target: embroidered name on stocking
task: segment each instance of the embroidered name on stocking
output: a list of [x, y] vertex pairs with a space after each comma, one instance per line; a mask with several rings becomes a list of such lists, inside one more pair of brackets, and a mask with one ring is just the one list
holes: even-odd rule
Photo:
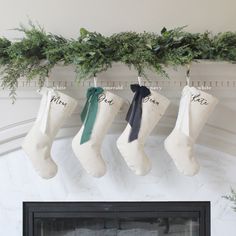
[[191, 102], [197, 102], [201, 105], [208, 105], [208, 101], [204, 98], [200, 97], [201, 94], [196, 94], [198, 95], [192, 95], [192, 99]]
[[60, 96], [53, 96], [50, 102], [53, 103], [64, 106], [65, 108], [67, 105], [67, 103], [62, 101], [60, 98]]
[[148, 96], [143, 99], [143, 103], [149, 102], [153, 103], [153, 104], [158, 106], [159, 104], [159, 102], [153, 98], [152, 99], [150, 95]]
[[114, 103], [113, 99], [109, 99], [105, 96], [107, 95], [103, 93], [99, 95], [98, 98], [98, 102], [101, 103], [99, 102], [104, 102], [110, 105], [113, 105]]

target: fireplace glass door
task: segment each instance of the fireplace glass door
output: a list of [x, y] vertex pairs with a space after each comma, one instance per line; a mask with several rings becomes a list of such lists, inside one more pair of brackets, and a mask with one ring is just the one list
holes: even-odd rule
[[28, 202], [23, 204], [23, 236], [155, 236], [210, 236], [210, 202], [110, 202], [106, 203], [102, 202], [56, 202], [52, 203], [42, 202]]
[[91, 218], [93, 219], [85, 218], [75, 219], [71, 218], [51, 219], [37, 219], [35, 222], [35, 235], [40, 236], [169, 236], [167, 235], [176, 236], [200, 236], [199, 227], [199, 221], [198, 217], [192, 217], [186, 218], [182, 217], [156, 218], [134, 218], [130, 217], [128, 218]]

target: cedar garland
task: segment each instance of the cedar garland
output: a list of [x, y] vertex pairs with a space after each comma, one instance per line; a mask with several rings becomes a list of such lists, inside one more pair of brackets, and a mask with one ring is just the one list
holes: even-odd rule
[[52, 68], [59, 63], [65, 65], [74, 65], [76, 69], [77, 81], [87, 79], [101, 72], [108, 70], [114, 62], [120, 62], [130, 67], [134, 67], [139, 75], [145, 77], [147, 70], [153, 70], [165, 78], [169, 76], [165, 71], [165, 66], [174, 66], [185, 65], [195, 60], [206, 59], [216, 61], [225, 61], [236, 62], [236, 32], [230, 32], [219, 33], [215, 35], [209, 32], [201, 33], [193, 33], [185, 32], [183, 27], [170, 30], [163, 28], [160, 34], [145, 32], [141, 33], [131, 32], [123, 32], [112, 35], [108, 37], [96, 32], [90, 32], [84, 28], [80, 29], [80, 36], [76, 39], [67, 39], [62, 36], [50, 33], [46, 33], [42, 27], [36, 26], [30, 22], [28, 27], [21, 25], [17, 30], [22, 31], [24, 36], [20, 41], [12, 42], [5, 38], [0, 38], [0, 56], [1, 78], [1, 87], [10, 89], [10, 96], [15, 99], [15, 92], [17, 88], [19, 79], [24, 78], [31, 80], [37, 77], [39, 86], [42, 87]]

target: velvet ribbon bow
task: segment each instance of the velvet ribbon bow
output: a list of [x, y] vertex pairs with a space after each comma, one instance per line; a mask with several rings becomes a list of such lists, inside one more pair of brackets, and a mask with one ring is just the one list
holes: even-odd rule
[[134, 92], [135, 93], [131, 104], [126, 117], [126, 121], [130, 124], [131, 128], [131, 130], [128, 141], [131, 142], [137, 139], [138, 137], [139, 132], [141, 124], [142, 112], [142, 104], [143, 98], [144, 98], [151, 94], [150, 90], [145, 86], [141, 86], [137, 84], [132, 84], [130, 87], [133, 93]]
[[82, 144], [86, 142], [91, 139], [90, 138], [92, 133], [93, 128], [96, 118], [98, 107], [98, 98], [100, 94], [104, 92], [103, 88], [99, 87], [92, 87], [88, 89], [86, 97], [87, 97], [87, 100], [85, 105], [82, 111], [81, 115], [81, 119], [84, 125], [84, 129], [81, 137], [80, 144]]

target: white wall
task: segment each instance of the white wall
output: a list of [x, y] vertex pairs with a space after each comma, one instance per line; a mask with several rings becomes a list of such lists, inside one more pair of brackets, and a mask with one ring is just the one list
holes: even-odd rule
[[23, 0], [19, 1], [13, 0], [1, 0], [0, 13], [0, 35], [16, 35], [6, 30], [18, 27], [19, 22], [26, 23], [28, 17], [39, 22], [49, 31], [71, 37], [77, 37], [80, 27], [85, 27], [93, 31], [98, 31], [102, 33], [109, 34], [116, 32], [128, 30], [143, 31], [145, 30], [158, 32], [164, 26], [172, 28], [173, 27], [188, 25], [187, 30], [196, 32], [200, 31], [211, 30], [215, 32], [231, 30], [236, 31], [236, 18], [235, 13], [236, 5], [236, 1], [232, 0], [177, 0], [85, 0]]
[[[147, 143], [147, 151], [153, 163], [153, 168], [150, 174], [145, 177], [137, 177], [132, 175], [123, 162], [115, 146], [116, 135], [107, 136], [103, 149], [103, 154], [108, 164], [108, 174], [103, 178], [97, 180], [86, 175], [72, 153], [70, 145], [71, 139], [64, 139], [56, 141], [53, 147], [53, 155], [60, 168], [58, 175], [53, 179], [48, 181], [40, 179], [34, 172], [29, 162], [21, 150], [0, 156], [0, 235], [16, 236], [21, 235], [22, 218], [21, 205], [23, 200], [144, 200], [212, 200], [212, 236], [236, 236], [235, 226], [236, 214], [230, 208], [230, 204], [220, 197], [228, 192], [230, 186], [236, 187], [236, 180], [235, 168], [236, 162], [235, 155], [226, 154], [226, 147], [222, 148], [223, 141], [228, 140], [228, 152], [235, 153], [235, 123], [229, 123], [233, 118], [231, 110], [236, 110], [235, 103], [235, 96], [231, 96], [232, 91], [226, 97], [221, 95], [221, 89], [213, 89], [213, 93], [221, 99], [219, 106], [229, 115], [224, 117], [216, 114], [223, 114], [219, 108], [211, 118], [212, 123], [206, 127], [207, 134], [202, 135], [196, 149], [197, 155], [202, 166], [201, 172], [193, 178], [189, 178], [179, 175], [163, 148], [163, 135], [151, 137]], [[172, 27], [189, 25], [188, 30], [194, 32], [201, 32], [208, 29], [216, 32], [236, 29], [236, 0], [206, 0], [181, 0], [177, 1], [171, 0], [116, 0], [64, 0], [43, 0], [39, 1], [31, 0], [14, 1], [10, 0], [1, 0], [0, 11], [0, 34], [13, 38], [19, 34], [15, 32], [7, 30], [18, 26], [19, 22], [27, 23], [27, 16], [43, 25], [49, 31], [71, 37], [77, 37], [80, 27], [84, 27], [101, 32], [108, 35], [112, 33], [127, 30], [144, 31], [142, 30], [159, 31], [163, 26]], [[9, 140], [10, 147], [16, 142], [7, 134], [15, 132], [20, 137], [30, 125], [36, 113], [38, 101], [33, 91], [20, 90], [21, 98], [15, 107], [2, 98], [0, 104], [5, 110], [1, 112], [0, 129], [0, 146], [2, 140]], [[208, 69], [215, 72], [203, 78], [206, 80], [221, 79], [233, 79], [236, 67], [224, 68], [217, 66], [215, 69]], [[175, 119], [180, 90], [176, 90], [175, 96], [171, 93], [174, 104], [168, 117], [162, 121], [162, 126], [169, 126], [164, 135], [172, 128]], [[29, 111], [27, 118], [22, 111], [19, 104], [23, 104]], [[73, 123], [75, 133], [79, 128], [77, 123]], [[4, 142], [4, 150], [12, 149]], [[198, 69], [195, 78], [197, 79], [202, 69]], [[206, 66], [202, 71], [201, 77], [207, 71]], [[163, 95], [169, 95], [164, 88]], [[223, 124], [222, 117], [228, 121]], [[62, 77], [68, 75], [64, 72]], [[205, 146], [206, 142], [211, 148]], [[185, 76], [181, 73], [177, 76]], [[18, 114], [14, 113], [17, 108]]]

